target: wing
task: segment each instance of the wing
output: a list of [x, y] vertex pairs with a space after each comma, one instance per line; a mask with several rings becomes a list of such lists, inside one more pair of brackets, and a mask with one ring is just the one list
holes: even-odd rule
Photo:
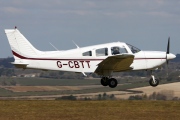
[[129, 70], [133, 69], [129, 66], [133, 63], [134, 57], [134, 55], [130, 54], [120, 54], [122, 55], [110, 56], [108, 57], [100, 63], [98, 65], [97, 70], [96, 68], [95, 73], [97, 73], [99, 75], [104, 75], [108, 74], [108, 75], [112, 72], [117, 72]]

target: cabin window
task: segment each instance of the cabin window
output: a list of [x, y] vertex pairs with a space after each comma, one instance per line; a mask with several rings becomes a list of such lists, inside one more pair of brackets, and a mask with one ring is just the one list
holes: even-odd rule
[[84, 56], [92, 56], [92, 51], [86, 51], [88, 52], [84, 52], [83, 55]]
[[126, 48], [122, 47], [114, 46], [115, 47], [111, 47], [111, 51], [112, 55], [120, 54], [124, 53], [128, 53], [127, 52]]
[[140, 52], [138, 51], [142, 51], [141, 50], [129, 44], [127, 44], [130, 49], [132, 52], [133, 53], [135, 53], [133, 54]]
[[96, 49], [96, 56], [107, 56], [108, 54], [108, 48], [103, 48], [99, 49]]

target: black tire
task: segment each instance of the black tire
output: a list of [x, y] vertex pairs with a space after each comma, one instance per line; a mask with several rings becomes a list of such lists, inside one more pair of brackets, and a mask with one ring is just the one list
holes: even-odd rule
[[110, 80], [109, 78], [109, 87], [111, 88], [115, 88], [116, 87], [118, 83], [116, 79], [115, 78], [111, 78]]
[[149, 84], [153, 87], [157, 87], [155, 86], [159, 85], [159, 80], [157, 79], [155, 79], [155, 84], [152, 78], [149, 80]]
[[101, 85], [106, 86], [108, 85], [108, 80], [110, 80], [106, 77], [102, 77], [101, 82], [100, 80], [101, 84]]

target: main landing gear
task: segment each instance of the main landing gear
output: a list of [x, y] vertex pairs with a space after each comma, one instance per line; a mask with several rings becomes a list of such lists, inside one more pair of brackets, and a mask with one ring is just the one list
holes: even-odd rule
[[110, 88], [115, 88], [116, 87], [118, 83], [116, 79], [114, 78], [102, 77], [101, 80], [101, 84], [104, 86], [108, 86], [108, 84]]
[[154, 75], [151, 75], [151, 80], [150, 78], [149, 83], [152, 87], [156, 87], [159, 83], [159, 80], [154, 77]]

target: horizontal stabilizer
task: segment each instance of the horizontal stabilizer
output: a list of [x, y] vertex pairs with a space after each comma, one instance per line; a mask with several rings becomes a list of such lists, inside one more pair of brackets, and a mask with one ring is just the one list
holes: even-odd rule
[[23, 63], [11, 62], [11, 65], [12, 63], [15, 67], [20, 68], [21, 68], [25, 69], [28, 64], [27, 63]]

